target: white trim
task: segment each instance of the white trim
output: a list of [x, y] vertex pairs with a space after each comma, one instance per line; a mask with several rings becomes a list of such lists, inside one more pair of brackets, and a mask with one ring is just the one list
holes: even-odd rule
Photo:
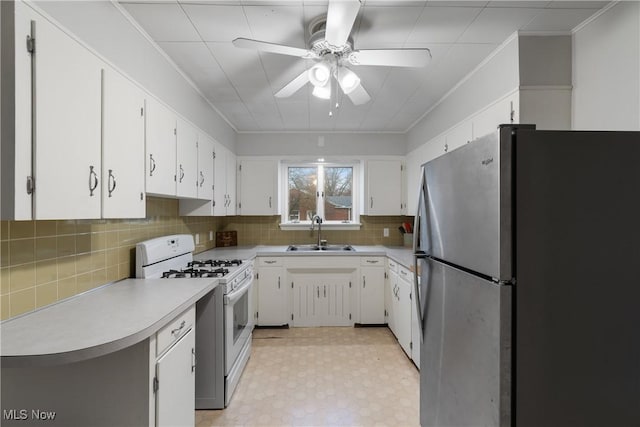
[[423, 114], [410, 125], [403, 133], [407, 133], [427, 116], [456, 91], [499, 53], [510, 43], [518, 37], [518, 32], [514, 32], [472, 70], [466, 75], [437, 101]]
[[404, 135], [408, 131], [336, 131], [314, 130], [290, 130], [276, 131], [266, 130], [264, 131], [237, 131], [238, 134], [385, 134], [389, 134]]
[[579, 24], [571, 30], [571, 34], [574, 35], [592, 22], [599, 18], [599, 17], [618, 4], [621, 1], [613, 1], [604, 7], [598, 10], [591, 16], [581, 23]]

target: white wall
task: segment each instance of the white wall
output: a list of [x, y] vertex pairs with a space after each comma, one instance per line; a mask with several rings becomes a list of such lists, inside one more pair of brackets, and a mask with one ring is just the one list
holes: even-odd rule
[[[236, 142], [237, 154], [244, 156], [270, 156], [274, 155], [295, 156], [309, 156], [313, 157], [326, 156], [364, 156], [387, 155], [406, 155], [406, 134], [360, 133], [238, 133]], [[319, 146], [322, 139], [324, 146]]]
[[518, 37], [513, 37], [495, 51], [452, 92], [408, 132], [407, 138], [408, 142], [407, 151], [411, 152], [420, 146], [496, 100], [517, 88], [519, 83], [518, 66]]
[[36, 1], [35, 5], [48, 14], [107, 60], [145, 88], [149, 92], [170, 106], [177, 112], [230, 149], [235, 152], [235, 131], [205, 100], [166, 59], [125, 17], [112, 2], [99, 1]]
[[590, 22], [575, 31], [573, 38], [573, 95], [572, 128], [578, 130], [640, 130], [640, 2], [621, 1]]

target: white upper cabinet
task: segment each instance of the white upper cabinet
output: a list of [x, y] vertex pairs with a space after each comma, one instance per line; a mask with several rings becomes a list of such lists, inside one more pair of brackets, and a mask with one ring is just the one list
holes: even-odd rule
[[276, 215], [278, 212], [277, 188], [278, 190], [278, 164], [276, 160], [255, 160], [243, 159], [239, 161], [238, 182], [239, 197], [238, 212], [241, 215]]
[[45, 19], [38, 17], [34, 19], [36, 28], [35, 93], [35, 219], [101, 218], [101, 74], [103, 65], [101, 61], [76, 41]]
[[176, 115], [153, 98], [148, 98], [146, 105], [146, 156], [145, 160], [146, 170], [146, 192], [156, 195], [164, 195], [175, 196], [176, 192]]
[[365, 215], [400, 215], [404, 213], [405, 208], [405, 204], [403, 200], [403, 164], [401, 160], [369, 160], [367, 163], [367, 184], [364, 211]]
[[215, 146], [214, 179], [214, 216], [236, 215], [236, 155], [217, 142]]
[[144, 173], [144, 93], [127, 79], [108, 67], [103, 73], [103, 102], [102, 193], [103, 200], [102, 213], [102, 218], [145, 218], [145, 205], [144, 194], [145, 188]]
[[196, 129], [183, 120], [178, 119], [177, 124], [177, 154], [176, 173], [177, 177], [176, 182], [176, 194], [178, 197], [191, 198], [198, 198], [198, 133]]
[[197, 199], [181, 199], [179, 203], [179, 211], [181, 216], [210, 216], [214, 215], [214, 208], [213, 204], [214, 196], [214, 168], [215, 144], [213, 140], [203, 133], [198, 133], [197, 161], [198, 165], [197, 184]]
[[[18, 2], [0, 2], [3, 16], [2, 33], [0, 40], [2, 44], [2, 72], [0, 78], [2, 82], [2, 125], [1, 148], [2, 167], [0, 169], [2, 188], [1, 218], [8, 220], [32, 220], [32, 194], [28, 187], [32, 182], [31, 99], [31, 56], [24, 41], [31, 32], [31, 18], [30, 9]], [[15, 10], [15, 27], [5, 24], [9, 22], [9, 17]], [[12, 103], [15, 108], [10, 108]]]

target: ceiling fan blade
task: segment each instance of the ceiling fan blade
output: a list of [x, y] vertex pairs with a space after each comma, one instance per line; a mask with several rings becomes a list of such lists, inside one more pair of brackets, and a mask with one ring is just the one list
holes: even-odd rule
[[350, 99], [354, 105], [361, 105], [369, 102], [371, 98], [367, 92], [361, 84], [357, 84], [359, 85], [347, 95]]
[[325, 40], [330, 44], [337, 47], [344, 45], [346, 43], [356, 18], [360, 7], [360, 0], [330, 0], [327, 15], [325, 35]]
[[233, 45], [240, 48], [244, 48], [285, 55], [294, 56], [305, 58], [313, 58], [317, 56], [311, 51], [304, 49], [256, 40], [243, 38], [237, 38], [232, 41]]
[[355, 51], [349, 55], [348, 59], [351, 64], [356, 65], [389, 66], [400, 67], [422, 67], [427, 65], [431, 58], [430, 49], [424, 48], [422, 49], [385, 49], [363, 50]]
[[309, 80], [308, 70], [306, 70], [298, 76], [277, 92], [274, 96], [278, 98], [284, 98], [288, 97], [292, 95], [304, 86]]

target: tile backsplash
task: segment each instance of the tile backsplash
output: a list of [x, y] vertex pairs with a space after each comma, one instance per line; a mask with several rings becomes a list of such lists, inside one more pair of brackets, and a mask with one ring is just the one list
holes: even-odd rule
[[[177, 200], [147, 197], [147, 218], [141, 219], [85, 220], [35, 221], [0, 221], [0, 319], [4, 320], [36, 309], [116, 280], [135, 276], [135, 246], [138, 242], [163, 235], [180, 233], [199, 234], [199, 243], [196, 247], [196, 253], [215, 247], [215, 238], [209, 241], [209, 232], [237, 230], [239, 245], [273, 244], [278, 245], [313, 243], [317, 235], [309, 230], [283, 231], [279, 229], [280, 216], [224, 217], [179, 217]], [[332, 243], [345, 243], [365, 245], [381, 244], [395, 246], [403, 245], [403, 238], [397, 227], [407, 217], [371, 217], [361, 216], [362, 228], [356, 231], [335, 231], [323, 230], [322, 237]], [[383, 237], [383, 228], [389, 228], [389, 237]]]

